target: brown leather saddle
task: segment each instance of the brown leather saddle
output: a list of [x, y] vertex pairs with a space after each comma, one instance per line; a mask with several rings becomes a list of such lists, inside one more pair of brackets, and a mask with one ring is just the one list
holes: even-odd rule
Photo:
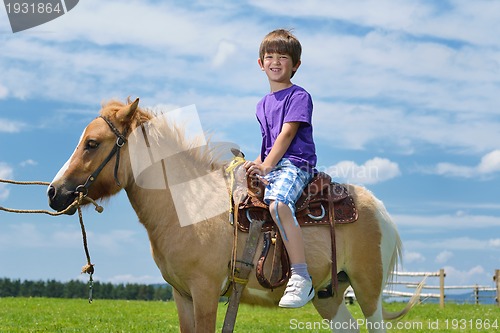
[[[325, 173], [320, 172], [310, 182], [296, 204], [296, 217], [300, 226], [329, 226], [332, 243], [332, 288], [336, 291], [337, 284], [335, 234], [335, 225], [355, 222], [359, 216], [353, 198], [344, 185], [332, 181], [330, 176]], [[248, 232], [252, 221], [256, 220], [265, 221], [262, 227], [264, 234], [264, 245], [256, 269], [257, 280], [265, 288], [274, 289], [286, 283], [290, 275], [290, 266], [288, 256], [277, 227], [270, 214], [268, 206], [263, 201], [265, 185], [258, 178], [248, 178], [248, 197], [239, 205], [238, 214], [238, 229], [243, 232]], [[264, 269], [270, 250], [274, 246], [271, 277], [267, 278]]]

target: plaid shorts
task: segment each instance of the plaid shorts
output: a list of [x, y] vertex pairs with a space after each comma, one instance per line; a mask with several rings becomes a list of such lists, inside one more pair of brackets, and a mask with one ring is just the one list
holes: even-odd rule
[[269, 205], [271, 201], [274, 201], [276, 206], [276, 213], [275, 220], [280, 230], [281, 235], [286, 242], [288, 240], [284, 229], [279, 218], [277, 206], [279, 201], [285, 204], [291, 209], [295, 225], [298, 226], [298, 222], [295, 215], [295, 204], [301, 195], [304, 189], [312, 178], [312, 174], [295, 166], [289, 159], [283, 158], [271, 172], [264, 177], [269, 183], [266, 187], [264, 195], [264, 202]]
[[264, 201], [267, 205], [272, 201], [281, 202], [289, 206], [295, 216], [295, 204], [301, 195], [304, 189], [312, 178], [312, 174], [295, 166], [289, 159], [283, 158], [271, 172], [264, 177], [269, 183], [266, 187], [264, 195]]

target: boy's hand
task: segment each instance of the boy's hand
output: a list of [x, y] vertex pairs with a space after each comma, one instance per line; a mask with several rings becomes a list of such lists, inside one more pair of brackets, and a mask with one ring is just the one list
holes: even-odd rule
[[263, 163], [259, 164], [254, 162], [255, 161], [248, 161], [243, 165], [247, 171], [246, 173], [248, 177], [249, 176], [257, 175], [262, 177], [268, 174], [272, 169], [272, 167], [267, 166]]

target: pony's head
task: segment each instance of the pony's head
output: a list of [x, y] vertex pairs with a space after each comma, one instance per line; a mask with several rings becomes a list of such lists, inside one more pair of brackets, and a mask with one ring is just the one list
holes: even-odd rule
[[[127, 134], [141, 121], [141, 118], [145, 114], [138, 109], [139, 98], [133, 102], [129, 101], [125, 104], [115, 101], [109, 102], [103, 106], [100, 112], [100, 116], [91, 121], [84, 130], [75, 151], [57, 174], [49, 186], [47, 192], [50, 207], [58, 211], [64, 210], [73, 202], [80, 192], [94, 199], [104, 198], [117, 193], [121, 188], [126, 186], [129, 176], [120, 165], [127, 162], [129, 158], [127, 149], [121, 149], [126, 143]], [[76, 211], [74, 210], [67, 213], [71, 214]]]

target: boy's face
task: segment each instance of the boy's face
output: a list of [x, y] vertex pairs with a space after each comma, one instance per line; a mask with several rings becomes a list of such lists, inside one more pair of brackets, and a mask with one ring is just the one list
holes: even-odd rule
[[289, 83], [292, 76], [292, 73], [296, 71], [300, 65], [300, 61], [294, 66], [291, 56], [286, 54], [270, 53], [265, 53], [262, 61], [259, 57], [258, 62], [261, 68], [266, 74], [270, 82], [283, 83]]

